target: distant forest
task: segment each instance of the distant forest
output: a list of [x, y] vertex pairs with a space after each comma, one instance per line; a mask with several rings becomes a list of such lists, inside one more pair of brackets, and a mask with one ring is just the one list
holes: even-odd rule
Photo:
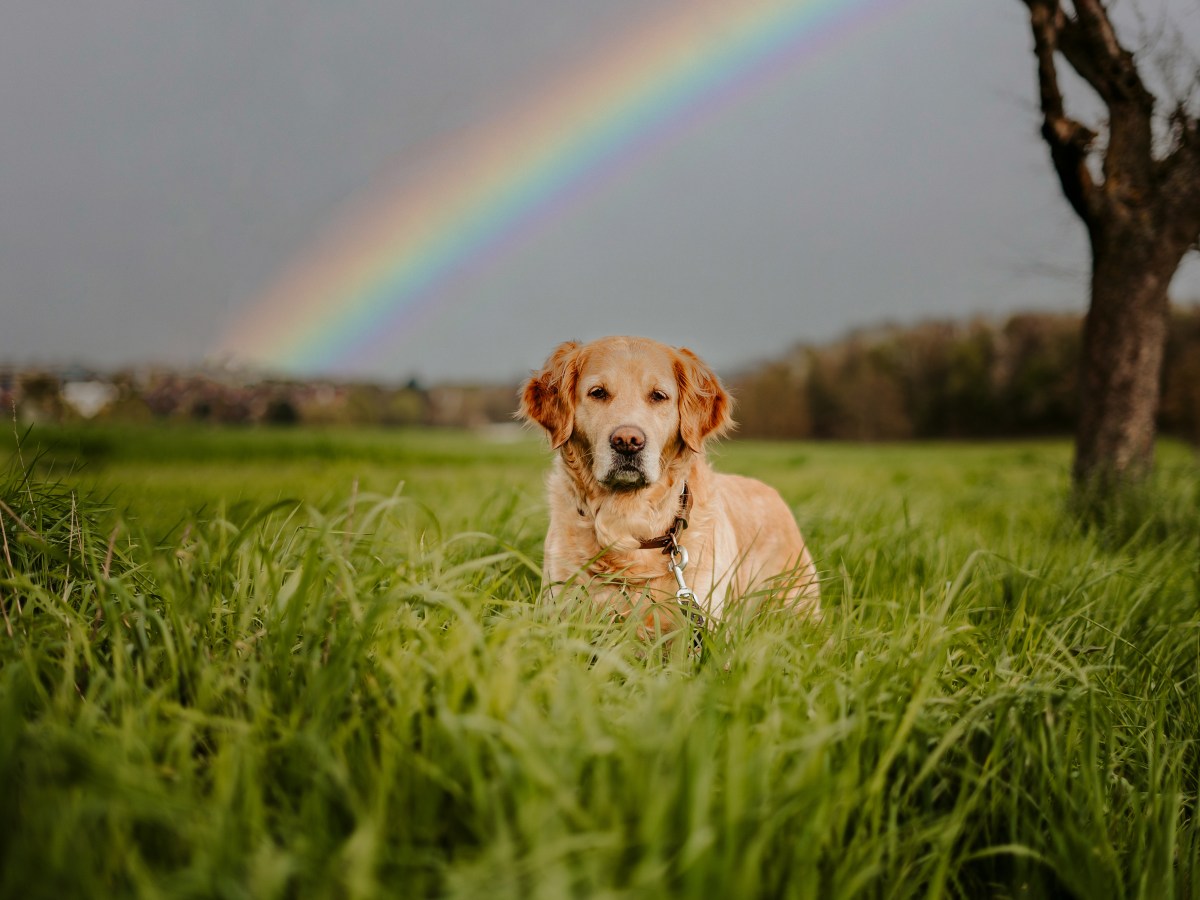
[[[880, 441], [914, 439], [1023, 437], [1072, 433], [1077, 406], [1082, 319], [1079, 315], [1021, 314], [1003, 321], [935, 322], [857, 332], [831, 345], [797, 347], [783, 358], [752, 369], [729, 381], [738, 402], [735, 412], [742, 434], [755, 437]], [[1163, 394], [1159, 414], [1161, 431], [1200, 443], [1200, 305], [1173, 309], [1163, 374]]]
[[[739, 435], [756, 438], [873, 441], [955, 438], [965, 439], [1065, 435], [1073, 431], [1077, 405], [1082, 318], [1078, 315], [1020, 314], [1004, 320], [940, 321], [859, 331], [831, 344], [798, 346], [781, 358], [755, 365], [725, 380], [735, 397]], [[233, 424], [288, 424], [477, 427], [512, 423], [518, 385], [388, 385], [336, 382], [296, 382], [223, 371], [180, 372], [158, 368], [120, 371], [103, 375], [81, 370], [18, 370], [0, 366], [0, 409], [13, 410], [22, 422], [119, 421], [188, 421]], [[1161, 431], [1200, 444], [1200, 304], [1173, 309], [1164, 370], [1159, 423]]]

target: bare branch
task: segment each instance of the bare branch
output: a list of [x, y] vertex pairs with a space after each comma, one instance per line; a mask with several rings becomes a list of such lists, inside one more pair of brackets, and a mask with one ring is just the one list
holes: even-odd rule
[[1170, 151], [1157, 166], [1163, 201], [1173, 209], [1170, 220], [1178, 223], [1183, 234], [1182, 240], [1195, 250], [1200, 250], [1200, 120], [1192, 116], [1182, 104], [1171, 113], [1170, 120], [1172, 146]]
[[1066, 115], [1063, 97], [1058, 81], [1055, 56], [1059, 48], [1059, 36], [1068, 21], [1057, 0], [1024, 0], [1030, 11], [1038, 69], [1040, 100], [1043, 117], [1042, 134], [1047, 143], [1066, 198], [1086, 224], [1093, 221], [1098, 192], [1087, 163], [1097, 132]]
[[1142, 203], [1153, 188], [1148, 164], [1153, 158], [1153, 121], [1155, 97], [1146, 87], [1138, 71], [1133, 54], [1120, 44], [1104, 5], [1098, 0], [1075, 0], [1075, 18], [1067, 20], [1060, 42], [1063, 54], [1075, 70], [1093, 87], [1109, 109], [1109, 139], [1104, 161], [1106, 189], [1126, 202]]
[[[1124, 55], [1110, 27], [1106, 29], [1089, 20], [1067, 17], [1059, 7], [1058, 49], [1072, 66], [1097, 93], [1108, 106], [1122, 99]], [[1104, 13], [1102, 8], [1098, 14], [1103, 17]]]
[[1075, 0], [1076, 19], [1087, 33], [1090, 43], [1095, 49], [1103, 51], [1103, 56], [1117, 65], [1123, 65], [1127, 62], [1131, 62], [1131, 58], [1121, 45], [1111, 24], [1106, 10], [1100, 0]]

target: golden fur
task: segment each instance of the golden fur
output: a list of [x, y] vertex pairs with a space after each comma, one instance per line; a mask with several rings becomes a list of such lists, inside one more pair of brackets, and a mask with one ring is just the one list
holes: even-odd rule
[[679, 536], [691, 559], [684, 575], [705, 614], [716, 619], [733, 612], [732, 605], [754, 593], [818, 616], [818, 580], [813, 564], [790, 510], [775, 490], [755, 479], [714, 472], [705, 458], [704, 443], [732, 428], [731, 400], [715, 375], [694, 353], [642, 338], [609, 337], [585, 345], [562, 343], [522, 388], [520, 415], [544, 427], [557, 454], [548, 482], [550, 524], [545, 543], [544, 579], [549, 589], [575, 579], [586, 585], [593, 600], [624, 616], [634, 613], [656, 622], [664, 608], [674, 615], [676, 583], [661, 549], [641, 549], [640, 542], [666, 534], [676, 515], [684, 481], [693, 499], [688, 528]]

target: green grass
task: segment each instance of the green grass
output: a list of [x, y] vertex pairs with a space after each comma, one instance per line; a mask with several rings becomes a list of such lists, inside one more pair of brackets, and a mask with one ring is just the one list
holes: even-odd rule
[[1191, 450], [1168, 444], [1147, 500], [1116, 529], [1080, 529], [1066, 513], [1068, 447], [1058, 443], [870, 447], [729, 442], [716, 452], [718, 468], [759, 475], [777, 485], [794, 508], [822, 567], [826, 619], [820, 626], [776, 618], [726, 625], [700, 663], [646, 646], [583, 612], [551, 621], [535, 607], [544, 516], [540, 486], [549, 454], [533, 438], [504, 445], [454, 433], [85, 430], [33, 432], [0, 483], [5, 549], [0, 571], [0, 889], [2, 896], [325, 897], [1200, 897], [1200, 527], [1196, 515], [1200, 469]]

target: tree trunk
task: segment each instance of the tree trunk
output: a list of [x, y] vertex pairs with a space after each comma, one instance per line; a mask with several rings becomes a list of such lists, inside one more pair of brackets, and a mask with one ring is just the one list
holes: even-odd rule
[[[1093, 260], [1091, 301], [1084, 328], [1079, 417], [1073, 475], [1078, 493], [1096, 500], [1110, 495], [1123, 484], [1140, 481], [1152, 470], [1157, 409], [1167, 328], [1169, 284], [1185, 253], [1200, 242], [1200, 123], [1185, 97], [1176, 97], [1164, 118], [1168, 129], [1156, 154], [1155, 110], [1158, 99], [1143, 82], [1133, 53], [1123, 47], [1109, 18], [1109, 0], [1022, 0], [1030, 11], [1043, 122], [1041, 127], [1065, 196], [1089, 230]], [[1094, 129], [1067, 115], [1058, 77], [1059, 60], [1065, 60], [1103, 102], [1108, 114], [1101, 128]]]
[[1076, 488], [1105, 494], [1121, 484], [1141, 480], [1153, 467], [1156, 422], [1169, 311], [1168, 287], [1184, 253], [1167, 246], [1144, 228], [1111, 228], [1092, 230], [1093, 262], [1091, 301], [1084, 325], [1080, 406], [1073, 471]]

